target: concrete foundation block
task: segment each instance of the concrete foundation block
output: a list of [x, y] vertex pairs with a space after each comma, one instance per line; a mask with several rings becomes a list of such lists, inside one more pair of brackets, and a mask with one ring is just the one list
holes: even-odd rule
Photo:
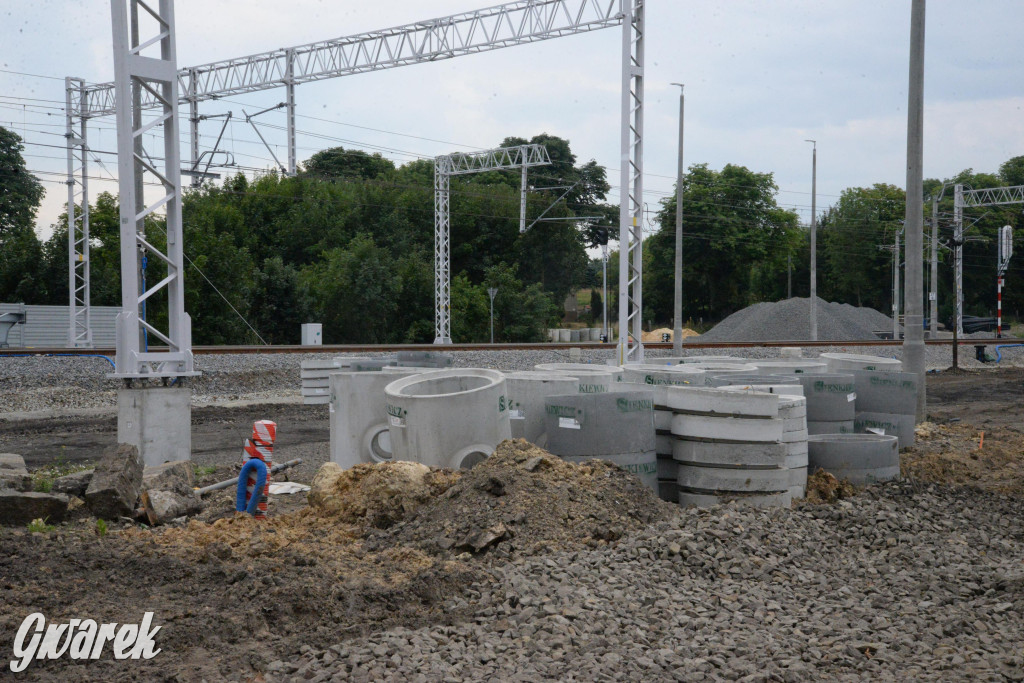
[[123, 388], [118, 391], [118, 443], [135, 445], [145, 466], [157, 465], [167, 462], [191, 459], [191, 390], [186, 387]]
[[115, 519], [122, 516], [131, 516], [141, 493], [143, 474], [143, 465], [136, 445], [121, 443], [106, 449], [95, 469], [93, 476], [85, 493], [85, 500], [89, 508], [95, 516], [106, 519]]
[[63, 521], [68, 507], [69, 501], [68, 497], [60, 494], [0, 490], [0, 525], [11, 526], [24, 526], [36, 519], [42, 519], [51, 524]]

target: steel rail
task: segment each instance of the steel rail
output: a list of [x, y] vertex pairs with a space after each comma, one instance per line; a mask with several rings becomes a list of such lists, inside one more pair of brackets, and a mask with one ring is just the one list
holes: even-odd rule
[[[248, 354], [283, 354], [389, 352], [420, 350], [439, 352], [460, 351], [565, 350], [572, 347], [590, 349], [613, 350], [617, 347], [615, 343], [583, 342], [556, 343], [545, 342], [541, 343], [483, 343], [446, 345], [442, 350], [433, 344], [365, 344], [312, 346], [290, 345], [246, 346], [193, 346], [193, 353], [201, 355]], [[776, 341], [699, 342], [684, 343], [683, 349], [767, 348], [790, 347], [845, 347], [902, 346], [902, 340], [879, 340], [816, 341], [804, 340]], [[16, 347], [0, 349], [0, 356], [53, 355], [114, 355], [115, 348], [76, 349], [60, 347]], [[1003, 344], [1008, 338], [958, 339], [958, 346], [971, 346]], [[645, 348], [671, 350], [672, 342], [645, 342]], [[952, 345], [953, 339], [926, 339], [925, 344], [937, 346]]]

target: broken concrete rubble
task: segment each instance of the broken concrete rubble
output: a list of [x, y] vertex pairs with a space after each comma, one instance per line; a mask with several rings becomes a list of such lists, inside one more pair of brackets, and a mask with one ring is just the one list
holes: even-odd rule
[[69, 504], [69, 500], [65, 495], [5, 490], [0, 492], [0, 524], [11, 526], [24, 526], [36, 519], [42, 519], [48, 523], [58, 523], [64, 519]]
[[143, 467], [137, 447], [131, 444], [122, 443], [106, 449], [97, 466], [85, 494], [85, 500], [90, 510], [95, 516], [106, 519], [116, 519], [123, 516], [130, 517], [141, 492]]

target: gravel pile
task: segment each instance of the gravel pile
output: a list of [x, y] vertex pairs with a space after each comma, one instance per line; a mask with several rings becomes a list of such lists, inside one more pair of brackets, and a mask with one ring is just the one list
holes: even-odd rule
[[[810, 299], [797, 297], [775, 302], [765, 302], [754, 304], [727, 317], [708, 332], [691, 340], [704, 342], [719, 341], [781, 341], [797, 339], [810, 339]], [[819, 299], [817, 312], [818, 324], [818, 339], [839, 341], [874, 339], [874, 331], [883, 330], [891, 331], [893, 323], [891, 318], [873, 309], [829, 302]]]
[[493, 580], [474, 584], [469, 592], [445, 605], [449, 613], [471, 613], [469, 620], [414, 629], [396, 627], [368, 636], [344, 640], [321, 652], [304, 646], [302, 656], [268, 665], [267, 680], [515, 680], [807, 680], [1024, 679], [1024, 568], [1020, 549], [1024, 534], [1018, 499], [951, 488], [888, 484], [836, 504], [761, 511], [726, 507], [681, 511], [677, 517], [626, 536], [610, 548], [553, 554], [492, 568]]

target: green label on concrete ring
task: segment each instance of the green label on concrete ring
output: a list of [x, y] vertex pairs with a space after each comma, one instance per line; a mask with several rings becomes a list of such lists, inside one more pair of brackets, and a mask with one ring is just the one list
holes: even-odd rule
[[649, 399], [632, 399], [620, 398], [616, 400], [616, 406], [619, 411], [623, 413], [653, 411], [653, 400]]

